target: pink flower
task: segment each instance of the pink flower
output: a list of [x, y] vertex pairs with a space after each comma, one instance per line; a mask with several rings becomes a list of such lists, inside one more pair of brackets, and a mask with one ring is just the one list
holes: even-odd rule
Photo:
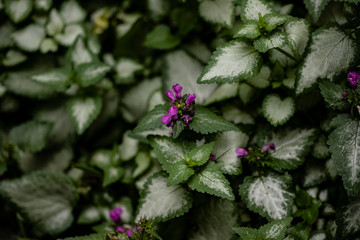
[[185, 102], [185, 105], [189, 108], [191, 104], [194, 104], [195, 102], [196, 95], [194, 94], [189, 94]]
[[348, 80], [350, 83], [352, 87], [352, 88], [356, 88], [358, 83], [360, 79], [360, 74], [356, 72], [349, 72], [347, 76]]
[[189, 127], [189, 123], [192, 121], [192, 117], [189, 115], [183, 115], [181, 118], [185, 124]]
[[238, 158], [242, 158], [248, 156], [248, 151], [242, 148], [239, 148], [235, 150], [236, 154], [237, 152]]
[[174, 92], [177, 99], [180, 100], [181, 98], [181, 93], [182, 89], [183, 89], [181, 85], [177, 84], [172, 87], [172, 88]]
[[261, 152], [264, 153], [266, 152], [267, 153], [274, 151], [275, 149], [276, 148], [274, 143], [269, 143], [267, 144], [266, 144], [262, 147]]
[[169, 98], [171, 103], [174, 103], [175, 101], [174, 95], [172, 91], [166, 91], [166, 93], [165, 93], [168, 98]]
[[121, 216], [123, 212], [122, 208], [116, 207], [114, 209], [110, 210], [109, 214], [111, 219], [116, 223], [117, 222], [121, 220]]

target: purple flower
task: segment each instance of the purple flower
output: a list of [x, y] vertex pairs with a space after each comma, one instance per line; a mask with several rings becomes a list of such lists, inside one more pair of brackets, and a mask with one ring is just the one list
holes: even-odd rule
[[216, 160], [215, 155], [211, 154], [210, 154], [209, 159], [209, 161], [215, 162], [215, 158]]
[[347, 98], [348, 95], [345, 91], [343, 94], [342, 92], [342, 97], [345, 98]]
[[171, 123], [172, 119], [172, 117], [168, 115], [166, 115], [162, 117], [161, 120], [163, 123], [167, 125]]
[[196, 95], [194, 94], [189, 94], [185, 102], [185, 105], [189, 108], [191, 104], [194, 104], [195, 102]]
[[167, 125], [169, 125], [170, 124], [172, 120], [176, 120], [178, 118], [177, 113], [177, 107], [175, 106], [171, 106], [173, 107], [170, 107], [168, 111], [168, 115], [163, 116], [161, 119], [161, 121]]
[[350, 83], [352, 87], [352, 88], [356, 88], [358, 83], [360, 79], [360, 74], [356, 72], [349, 72], [347, 76], [348, 80]]
[[[177, 113], [178, 110], [176, 106], [171, 106], [173, 107], [170, 107], [168, 111], [168, 115], [172, 117], [178, 114]], [[175, 120], [178, 118], [176, 116], [176, 119], [172, 119]]]
[[247, 156], [248, 155], [248, 151], [242, 148], [239, 148], [234, 151], [238, 154], [238, 158], [242, 158]]
[[166, 91], [166, 93], [165, 93], [168, 98], [169, 98], [171, 103], [174, 103], [175, 101], [174, 95], [172, 91]]
[[261, 152], [264, 153], [266, 152], [267, 153], [275, 150], [275, 144], [273, 143], [270, 143], [266, 144], [262, 147]]
[[130, 238], [132, 234], [132, 233], [131, 229], [127, 229], [121, 226], [119, 226], [116, 228], [116, 232], [117, 231], [125, 232]]
[[172, 87], [172, 88], [174, 92], [177, 99], [180, 100], [181, 98], [181, 96], [182, 86], [178, 84], [177, 84], [173, 86]]
[[189, 127], [189, 123], [192, 121], [192, 117], [189, 115], [183, 115], [181, 118], [188, 127]]
[[110, 210], [109, 214], [111, 219], [115, 222], [119, 222], [117, 221], [121, 220], [121, 216], [123, 212], [122, 208], [116, 207], [114, 209]]

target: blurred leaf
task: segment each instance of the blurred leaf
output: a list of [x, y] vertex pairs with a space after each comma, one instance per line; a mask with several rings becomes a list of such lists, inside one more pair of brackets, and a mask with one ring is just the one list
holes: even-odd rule
[[170, 33], [170, 28], [165, 25], [157, 25], [151, 32], [147, 34], [144, 44], [145, 46], [156, 49], [164, 50], [173, 48], [179, 44], [181, 40], [181, 39], [174, 36]]

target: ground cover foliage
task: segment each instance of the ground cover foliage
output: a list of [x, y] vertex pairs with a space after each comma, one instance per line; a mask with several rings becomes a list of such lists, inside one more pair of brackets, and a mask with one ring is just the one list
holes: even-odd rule
[[94, 0], [0, 0], [0, 239], [92, 239], [192, 239], [293, 240], [360, 239], [360, 89], [357, 85], [360, 78], [360, 6], [357, 0], [324, 0], [284, 1], [246, 0], [144, 0], [135, 1]]

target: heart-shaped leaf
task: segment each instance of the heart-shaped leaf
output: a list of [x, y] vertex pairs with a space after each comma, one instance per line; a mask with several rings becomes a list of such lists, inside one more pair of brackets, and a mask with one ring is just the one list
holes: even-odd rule
[[265, 118], [274, 126], [282, 125], [283, 124], [289, 120], [294, 113], [295, 111], [295, 103], [294, 99], [290, 97], [286, 97], [286, 98], [282, 100], [279, 95], [275, 94], [271, 94], [267, 96], [266, 96], [264, 100], [263, 101], [262, 108]]

